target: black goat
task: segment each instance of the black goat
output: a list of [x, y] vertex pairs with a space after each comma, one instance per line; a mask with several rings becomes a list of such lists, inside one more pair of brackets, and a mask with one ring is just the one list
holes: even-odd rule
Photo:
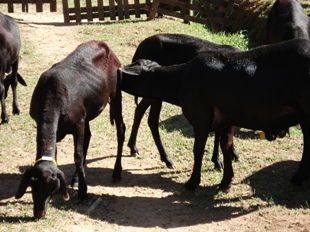
[[21, 44], [20, 35], [19, 29], [15, 21], [12, 17], [0, 13], [0, 87], [1, 113], [1, 123], [8, 123], [9, 119], [6, 111], [5, 100], [8, 90], [11, 85], [13, 93], [13, 114], [20, 114], [17, 98], [16, 88], [17, 86], [17, 82], [20, 82], [21, 84], [26, 86], [26, 84], [22, 77], [17, 73], [18, 69], [19, 61], [19, 56]]
[[[232, 147], [231, 132], [233, 125], [256, 130], [262, 130], [269, 134], [277, 133], [283, 129], [300, 123], [304, 138], [304, 150], [298, 172], [293, 176], [292, 181], [296, 184], [300, 184], [309, 177], [310, 165], [310, 100], [310, 75], [309, 71], [310, 59], [310, 41], [305, 39], [297, 39], [261, 47], [245, 52], [227, 53], [211, 52], [198, 55], [189, 63], [171, 66], [160, 66], [156, 62], [145, 60], [140, 60], [122, 69], [122, 90], [131, 94], [165, 101], [180, 105], [185, 116], [193, 127], [195, 139], [194, 146], [194, 165], [191, 177], [185, 185], [186, 190], [194, 190], [200, 182], [202, 159], [209, 132], [221, 129], [220, 145], [224, 155], [224, 175], [220, 185], [221, 189], [228, 189], [234, 175], [231, 162], [232, 154]], [[179, 76], [183, 77], [181, 82]], [[261, 93], [258, 97], [257, 92]]]
[[[232, 52], [241, 51], [238, 48], [227, 45], [221, 45], [217, 44], [191, 36], [182, 34], [157, 34], [147, 38], [140, 43], [132, 59], [133, 62], [139, 59], [147, 59], [155, 61], [159, 64], [164, 66], [184, 63], [189, 61], [202, 52], [216, 51], [225, 52]], [[137, 135], [140, 123], [143, 116], [148, 107], [151, 107], [148, 119], [148, 124], [151, 130], [153, 138], [160, 154], [161, 160], [166, 163], [167, 168], [173, 168], [174, 166], [173, 162], [169, 157], [164, 148], [161, 141], [158, 126], [159, 117], [162, 105], [162, 101], [153, 99], [143, 98], [136, 108], [131, 134], [128, 142], [128, 146], [131, 151], [131, 155], [139, 154], [136, 144]], [[215, 136], [214, 149], [212, 159], [217, 169], [223, 168], [223, 165], [219, 157], [219, 132], [215, 132]], [[236, 151], [234, 151], [234, 158], [238, 160], [238, 155]]]
[[78, 197], [81, 200], [85, 199], [87, 192], [87, 186], [84, 178], [85, 174], [85, 161], [91, 135], [89, 121], [97, 117], [104, 109], [108, 102], [110, 105], [110, 115], [111, 123], [116, 122], [118, 143], [117, 158], [113, 175], [114, 178], [119, 178], [121, 171], [121, 156], [124, 139], [125, 127], [122, 116], [121, 95], [121, 91], [117, 71], [121, 65], [118, 59], [105, 42], [91, 41], [79, 46], [63, 60], [53, 66], [42, 74], [33, 92], [30, 109], [30, 115], [36, 121], [37, 127], [37, 150], [36, 161], [33, 167], [27, 169], [22, 179], [15, 197], [18, 199], [22, 197], [29, 185], [32, 189], [32, 193], [34, 204], [34, 218], [40, 218], [45, 216], [47, 208], [47, 204], [53, 192], [60, 187], [62, 197], [65, 201], [69, 199], [67, 188], [63, 172], [57, 168], [56, 157], [56, 142], [60, 141], [68, 134], [72, 134], [74, 139], [74, 159], [79, 180]]
[[266, 27], [267, 31], [267, 43], [275, 43], [287, 40], [298, 38], [304, 38], [309, 39], [310, 33], [310, 19], [305, 13], [301, 4], [300, 0], [276, 0], [270, 11], [268, 15]]

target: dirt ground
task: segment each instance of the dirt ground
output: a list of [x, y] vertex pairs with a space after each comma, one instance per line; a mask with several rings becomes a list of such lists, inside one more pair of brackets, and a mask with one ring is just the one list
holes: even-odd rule
[[[163, 164], [159, 161], [156, 150], [150, 156], [143, 159], [137, 159], [127, 156], [123, 157], [123, 180], [115, 187], [110, 178], [115, 159], [114, 157], [115, 147], [106, 147], [111, 156], [100, 157], [90, 153], [87, 166], [88, 184], [89, 202], [77, 208], [71, 207], [69, 203], [64, 203], [57, 195], [51, 204], [56, 207], [67, 207], [75, 210], [63, 217], [58, 215], [55, 223], [47, 224], [44, 231], [126, 231], [244, 231], [310, 231], [310, 215], [309, 210], [289, 211], [282, 205], [269, 208], [262, 203], [255, 206], [248, 207], [242, 204], [242, 200], [238, 198], [230, 198], [226, 202], [213, 200], [212, 196], [216, 191], [216, 186], [211, 186], [200, 188], [194, 193], [185, 193], [179, 194], [182, 186], [166, 177], [176, 177], [178, 173], [167, 171], [160, 171]], [[34, 49], [34, 53], [40, 57], [35, 66], [45, 63], [52, 64], [63, 58], [79, 44], [75, 39], [74, 35], [78, 33], [78, 26], [55, 26], [46, 22], [63, 22], [62, 15], [58, 13], [54, 14], [47, 13], [35, 14], [16, 13], [11, 15], [21, 20], [20, 27], [26, 40], [37, 45]], [[68, 138], [68, 142], [58, 145], [59, 152], [64, 153], [59, 159], [60, 167], [68, 177], [73, 173], [74, 169], [72, 155], [72, 141]], [[0, 197], [0, 207], [6, 207], [6, 212], [11, 212], [8, 203], [14, 204], [14, 189], [10, 187], [20, 179], [20, 174], [8, 182], [1, 186], [1, 191], [5, 196]], [[10, 221], [11, 225], [1, 224], [0, 231], [27, 231], [36, 227], [30, 222], [18, 223], [18, 218], [9, 220], [3, 215], [0, 221]], [[89, 215], [84, 214], [96, 200], [101, 201]], [[23, 161], [17, 160], [16, 163], [32, 163], [34, 157], [23, 157]], [[31, 202], [31, 194], [26, 194], [23, 198], [24, 203]], [[22, 61], [20, 69], [33, 64]], [[53, 211], [48, 211], [47, 218], [53, 218]], [[12, 169], [7, 171], [16, 174], [16, 170]], [[22, 105], [22, 110], [26, 111], [27, 106]], [[61, 49], [57, 49], [61, 44]], [[209, 191], [209, 195], [204, 193]]]

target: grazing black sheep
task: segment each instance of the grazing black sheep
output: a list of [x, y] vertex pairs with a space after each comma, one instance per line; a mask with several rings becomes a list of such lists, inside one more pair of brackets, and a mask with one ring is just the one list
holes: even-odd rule
[[117, 73], [118, 69], [121, 65], [118, 59], [106, 43], [97, 41], [90, 41], [79, 46], [63, 60], [53, 66], [42, 74], [33, 92], [30, 109], [30, 115], [36, 121], [37, 127], [37, 150], [36, 161], [33, 167], [27, 169], [23, 176], [17, 192], [15, 196], [18, 199], [23, 196], [28, 186], [32, 187], [32, 193], [34, 204], [34, 218], [41, 218], [45, 216], [47, 208], [47, 204], [53, 192], [59, 187], [62, 196], [64, 200], [68, 200], [69, 196], [63, 172], [57, 166], [56, 158], [57, 153], [56, 148], [56, 142], [60, 141], [68, 134], [72, 134], [74, 139], [74, 159], [78, 176], [78, 199], [84, 200], [87, 193], [87, 186], [85, 180], [85, 163], [87, 151], [91, 135], [89, 122], [100, 114], [108, 103], [110, 104], [110, 115], [111, 123], [115, 122], [117, 130], [118, 145], [117, 158], [113, 175], [114, 179], [120, 177], [121, 169], [121, 156], [124, 139], [125, 127], [123, 122], [121, 101], [122, 99], [120, 85]]

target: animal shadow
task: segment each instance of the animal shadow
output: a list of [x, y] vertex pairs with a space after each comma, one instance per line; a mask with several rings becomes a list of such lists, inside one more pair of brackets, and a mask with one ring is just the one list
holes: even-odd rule
[[290, 180], [297, 170], [300, 162], [290, 160], [288, 161], [282, 161], [269, 166], [258, 171], [252, 175], [247, 177], [243, 181], [251, 186], [254, 193], [254, 197], [258, 197], [265, 201], [273, 203], [277, 205], [282, 205], [288, 208], [309, 208], [310, 198], [310, 181], [305, 181], [302, 186], [297, 186], [293, 184]]
[[[0, 196], [0, 201], [14, 197], [17, 191], [18, 185], [22, 175], [21, 174], [17, 174], [1, 173], [0, 176], [1, 181]], [[2, 204], [1, 202], [0, 205]]]
[[[185, 137], [189, 138], [193, 138], [194, 136], [193, 130], [192, 127], [185, 117], [181, 114], [180, 115], [176, 115], [169, 118], [160, 122], [158, 126], [165, 128], [166, 131], [172, 133], [170, 132], [178, 131], [182, 133]], [[240, 139], [255, 139], [259, 138], [259, 133], [256, 133], [256, 131], [244, 129], [243, 128], [235, 127], [234, 134], [234, 136]], [[215, 135], [211, 132], [211, 136]]]

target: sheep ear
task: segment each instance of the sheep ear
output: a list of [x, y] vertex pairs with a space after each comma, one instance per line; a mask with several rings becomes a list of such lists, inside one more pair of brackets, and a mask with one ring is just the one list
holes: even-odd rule
[[29, 186], [30, 180], [32, 176], [30, 175], [32, 174], [31, 169], [27, 169], [24, 174], [20, 183], [19, 187], [15, 196], [16, 199], [20, 199], [24, 194], [25, 193], [28, 186]]
[[139, 76], [139, 75], [141, 72], [141, 70], [138, 70], [138, 69], [131, 66], [124, 66], [126, 67], [121, 67], [118, 69], [122, 72], [121, 73], [129, 74], [127, 75]]
[[58, 172], [57, 176], [60, 181], [60, 192], [62, 196], [62, 198], [66, 201], [68, 201], [70, 198], [65, 180], [63, 172], [59, 171], [59, 174]]

